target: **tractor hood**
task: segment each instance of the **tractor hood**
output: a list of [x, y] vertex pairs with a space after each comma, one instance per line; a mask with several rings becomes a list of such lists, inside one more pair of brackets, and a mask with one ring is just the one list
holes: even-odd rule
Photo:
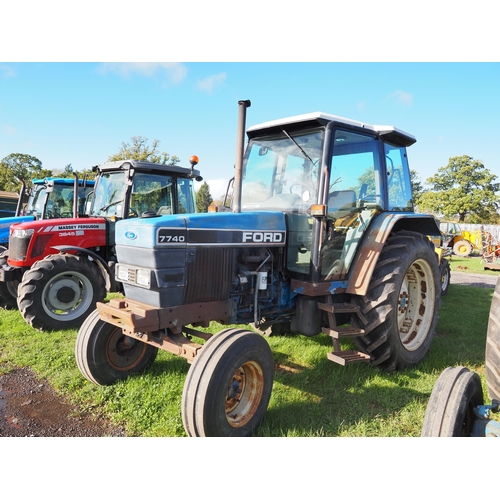
[[221, 246], [228, 247], [251, 246], [284, 246], [286, 242], [286, 232], [285, 217], [282, 212], [247, 212], [243, 213], [213, 213], [183, 214], [146, 218], [130, 219], [116, 222], [116, 244], [130, 247], [153, 248], [201, 246]]

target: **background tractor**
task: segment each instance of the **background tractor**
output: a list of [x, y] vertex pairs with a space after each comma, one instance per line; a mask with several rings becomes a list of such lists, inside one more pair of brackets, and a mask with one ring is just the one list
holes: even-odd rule
[[477, 248], [474, 242], [466, 237], [459, 224], [455, 222], [440, 222], [440, 228], [443, 234], [444, 246], [450, 248], [455, 255], [462, 257], [467, 257]]
[[[23, 208], [23, 201], [25, 197], [26, 189], [25, 182], [21, 181], [22, 186], [18, 197], [18, 201], [14, 215], [3, 219], [0, 223], [0, 249], [4, 250], [8, 248], [10, 228], [13, 224], [41, 219], [49, 219], [65, 217], [82, 216], [84, 212], [86, 198], [93, 189], [95, 181], [79, 180], [75, 175], [75, 179], [56, 178], [34, 179], [32, 188], [25, 206]], [[74, 213], [75, 199], [75, 192], [77, 196], [77, 214]]]
[[[150, 367], [159, 348], [183, 357], [191, 364], [182, 395], [182, 420], [189, 436], [249, 436], [264, 417], [270, 399], [274, 374], [273, 354], [264, 336], [241, 325], [253, 324], [258, 331], [290, 332], [311, 337], [322, 333], [332, 337], [333, 347], [327, 358], [341, 365], [358, 362], [370, 363], [386, 371], [402, 369], [422, 361], [434, 336], [441, 301], [439, 259], [433, 241], [441, 235], [434, 217], [414, 212], [406, 148], [416, 142], [413, 136], [391, 126], [376, 126], [319, 112], [264, 123], [247, 129], [248, 144], [243, 156], [246, 110], [250, 101], [239, 101], [237, 149], [232, 211], [131, 219], [116, 223], [116, 277], [123, 285], [126, 298], [98, 304], [80, 328], [75, 347], [76, 362], [82, 374], [92, 383], [106, 385]], [[213, 337], [196, 328], [208, 326], [212, 320], [227, 326]], [[341, 339], [354, 339], [356, 349], [342, 349]]]
[[500, 408], [500, 277], [497, 282], [490, 309], [488, 325], [485, 358], [487, 391], [491, 404], [485, 406], [480, 376], [463, 366], [447, 367], [441, 374], [435, 384], [428, 403], [421, 433], [422, 437], [500, 437], [500, 422], [490, 418], [491, 413], [497, 413]]
[[123, 219], [148, 218], [163, 214], [171, 214], [195, 212], [196, 208], [193, 181], [202, 179], [194, 167], [199, 160], [192, 156], [191, 169], [130, 160], [104, 163], [93, 168], [97, 173], [95, 187], [86, 217], [39, 220], [12, 225], [10, 229], [9, 248], [0, 269], [0, 298], [11, 307], [18, 307], [24, 319], [32, 326], [39, 329], [59, 329], [80, 326], [99, 300], [103, 300], [108, 291], [121, 291], [121, 284], [115, 280], [113, 269], [116, 261], [115, 244], [115, 222]]

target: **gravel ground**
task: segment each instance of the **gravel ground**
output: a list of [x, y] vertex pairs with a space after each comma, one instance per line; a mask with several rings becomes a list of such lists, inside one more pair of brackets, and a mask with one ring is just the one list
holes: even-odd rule
[[80, 411], [75, 407], [67, 403], [64, 398], [58, 396], [48, 383], [38, 380], [33, 372], [28, 368], [14, 370], [0, 377], [0, 437], [78, 437], [125, 436], [123, 429], [115, 427], [104, 421], [97, 420], [91, 415]]
[[[66, 402], [64, 398], [58, 396], [48, 383], [38, 380], [34, 373], [28, 368], [14, 370], [0, 377], [0, 436], [11, 437], [25, 436], [40, 437], [74, 437], [125, 436], [124, 430], [113, 426], [107, 422], [94, 420], [94, 416], [81, 411]], [[494, 288], [497, 281], [497, 276], [451, 272], [451, 284], [466, 285], [485, 288]]]

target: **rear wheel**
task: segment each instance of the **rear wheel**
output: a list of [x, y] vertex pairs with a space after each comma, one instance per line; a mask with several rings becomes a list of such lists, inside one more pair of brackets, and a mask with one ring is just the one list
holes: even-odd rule
[[65, 254], [50, 255], [34, 264], [24, 275], [18, 289], [18, 306], [23, 317], [30, 325], [41, 330], [50, 329], [72, 328], [80, 326], [88, 315], [96, 308], [96, 302], [104, 300], [106, 293], [106, 287], [104, 278], [98, 266], [84, 257]]
[[[18, 287], [19, 283], [18, 279], [13, 281], [8, 281], [6, 282], [0, 281], [0, 306], [9, 309], [17, 309], [17, 303]], [[0, 267], [7, 265], [8, 255], [8, 250], [4, 250], [0, 255]]]
[[124, 335], [120, 328], [101, 320], [98, 311], [94, 310], [87, 318], [80, 328], [75, 345], [75, 355], [78, 368], [84, 377], [91, 382], [98, 385], [110, 385], [120, 379], [124, 379], [131, 375], [141, 373], [152, 365], [158, 352], [158, 348]]
[[469, 256], [472, 252], [472, 244], [468, 241], [464, 239], [465, 240], [460, 240], [455, 243], [453, 247], [453, 253], [458, 256], [465, 257]]
[[274, 365], [272, 353], [266, 340], [257, 333], [240, 329], [228, 329], [220, 332], [208, 341], [195, 359], [188, 373], [182, 394], [182, 418], [185, 430], [189, 436], [205, 436], [238, 437], [249, 436], [259, 425], [267, 409], [272, 389], [274, 374]]
[[486, 376], [486, 380], [488, 392], [488, 396], [491, 400], [495, 399], [500, 401], [500, 278], [498, 278], [490, 309], [489, 319], [487, 333], [486, 350], [485, 354]]
[[449, 286], [450, 285], [451, 273], [450, 264], [447, 258], [442, 258], [440, 265], [441, 283], [441, 296], [445, 296], [448, 292]]
[[470, 437], [476, 418], [474, 414], [474, 408], [484, 403], [480, 378], [476, 373], [470, 371], [464, 367], [447, 367], [441, 374], [435, 384], [429, 400], [424, 419], [421, 435], [423, 437]]
[[370, 355], [371, 363], [387, 371], [406, 368], [419, 362], [425, 357], [434, 336], [441, 299], [440, 273], [434, 246], [427, 237], [419, 233], [401, 231], [389, 237], [378, 259], [366, 296], [362, 297], [354, 296], [353, 302], [358, 305], [368, 323], [362, 325], [357, 318], [352, 319], [356, 326], [365, 330], [365, 335], [354, 340], [360, 350]]

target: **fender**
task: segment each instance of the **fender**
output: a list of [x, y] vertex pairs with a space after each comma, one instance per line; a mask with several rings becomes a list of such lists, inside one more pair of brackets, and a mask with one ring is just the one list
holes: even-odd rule
[[364, 244], [359, 246], [359, 250], [353, 262], [350, 273], [350, 277], [346, 292], [357, 295], [366, 295], [372, 275], [381, 252], [389, 236], [393, 231], [404, 229], [431, 236], [440, 236], [440, 230], [434, 217], [426, 214], [419, 214], [404, 212], [386, 212], [379, 215], [370, 226], [365, 233], [363, 240]]
[[108, 291], [116, 291], [117, 285], [114, 275], [109, 266], [103, 258], [94, 252], [88, 249], [74, 246], [64, 245], [59, 245], [50, 247], [53, 248], [61, 253], [65, 253], [76, 252], [80, 254], [84, 254], [92, 258], [93, 261], [94, 259], [101, 270], [106, 280], [106, 287]]

